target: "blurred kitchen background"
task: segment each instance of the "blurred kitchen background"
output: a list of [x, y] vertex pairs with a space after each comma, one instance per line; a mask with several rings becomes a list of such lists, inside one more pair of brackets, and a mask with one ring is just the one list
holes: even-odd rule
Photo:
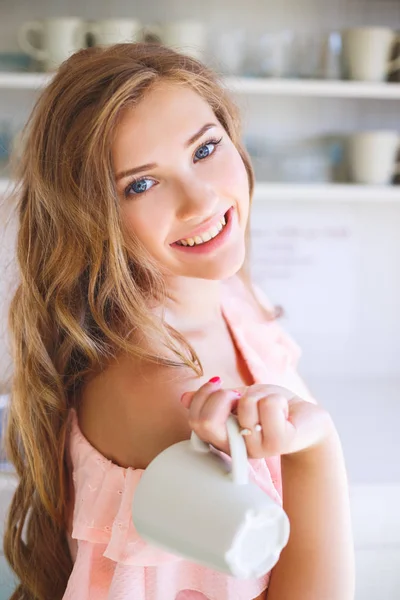
[[[18, 136], [38, 94], [60, 62], [81, 46], [132, 40], [157, 40], [196, 55], [222, 75], [242, 110], [244, 122], [243, 139], [253, 159], [257, 180], [252, 220], [253, 239], [252, 266], [255, 279], [274, 302], [285, 307], [284, 325], [304, 349], [300, 372], [319, 401], [332, 413], [342, 440], [349, 473], [357, 562], [357, 600], [394, 600], [400, 598], [400, 440], [400, 315], [400, 0], [272, 0], [147, 0], [143, 2], [78, 0], [3, 0], [0, 6], [0, 195], [5, 199], [12, 188], [8, 159], [12, 149], [18, 156]], [[6, 326], [7, 304], [18, 282], [13, 265], [15, 224], [2, 203], [0, 229], [0, 389], [2, 410], [6, 407], [12, 366], [9, 353]], [[12, 471], [3, 457], [0, 485], [0, 509], [4, 515], [14, 483]], [[1, 554], [0, 598], [8, 598], [13, 583]]]

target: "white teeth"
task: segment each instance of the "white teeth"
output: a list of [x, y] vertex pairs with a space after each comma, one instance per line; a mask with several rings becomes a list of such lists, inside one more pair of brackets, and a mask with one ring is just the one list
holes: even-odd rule
[[209, 241], [215, 237], [216, 237], [226, 224], [225, 216], [224, 215], [216, 225], [200, 236], [195, 236], [194, 238], [190, 238], [179, 240], [178, 245], [189, 246], [199, 245]]

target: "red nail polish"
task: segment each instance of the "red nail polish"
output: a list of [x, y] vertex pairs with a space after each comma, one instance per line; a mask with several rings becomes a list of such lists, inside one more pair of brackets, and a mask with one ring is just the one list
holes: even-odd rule
[[210, 383], [217, 383], [221, 381], [220, 377], [214, 377], [210, 379], [209, 382]]

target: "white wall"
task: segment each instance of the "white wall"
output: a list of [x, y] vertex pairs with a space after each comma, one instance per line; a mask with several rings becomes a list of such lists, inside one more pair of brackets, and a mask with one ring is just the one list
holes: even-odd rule
[[[300, 370], [318, 400], [325, 405], [334, 417], [344, 446], [350, 480], [355, 483], [400, 482], [400, 446], [399, 437], [393, 427], [400, 415], [400, 320], [397, 315], [400, 304], [400, 288], [398, 274], [400, 262], [400, 240], [398, 233], [400, 206], [325, 204], [319, 206], [314, 202], [297, 204], [288, 202], [278, 206], [270, 204], [256, 207], [254, 256], [258, 264], [263, 262], [258, 252], [258, 246], [268, 256], [267, 232], [276, 231], [285, 219], [304, 228], [304, 222], [314, 223], [314, 231], [319, 231], [335, 219], [349, 228], [348, 255], [334, 255], [335, 245], [330, 246], [331, 256], [325, 272], [318, 278], [310, 280], [305, 267], [293, 265], [291, 277], [287, 281], [259, 277], [272, 299], [286, 308], [288, 316], [283, 322], [303, 348]], [[315, 255], [325, 246], [316, 241], [309, 251]], [[277, 262], [277, 252], [272, 249], [275, 238], [270, 234], [271, 257]]]

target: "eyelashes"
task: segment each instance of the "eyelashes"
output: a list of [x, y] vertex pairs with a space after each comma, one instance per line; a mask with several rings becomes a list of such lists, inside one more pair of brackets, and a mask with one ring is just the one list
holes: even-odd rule
[[[137, 178], [133, 178], [126, 187], [124, 191], [124, 197], [132, 196], [136, 196], [143, 195], [153, 187], [152, 185], [141, 190], [136, 191], [132, 188], [139, 183], [143, 183], [146, 185], [146, 181], [150, 181], [156, 184], [155, 180], [149, 177], [143, 177]], [[219, 138], [220, 139], [211, 138], [207, 140], [197, 147], [193, 154], [193, 158], [195, 157], [197, 152], [201, 149], [209, 145], [213, 145], [214, 147], [213, 151], [202, 157], [197, 159], [195, 162], [203, 161], [209, 158], [215, 154], [221, 141], [222, 141], [223, 137]]]

